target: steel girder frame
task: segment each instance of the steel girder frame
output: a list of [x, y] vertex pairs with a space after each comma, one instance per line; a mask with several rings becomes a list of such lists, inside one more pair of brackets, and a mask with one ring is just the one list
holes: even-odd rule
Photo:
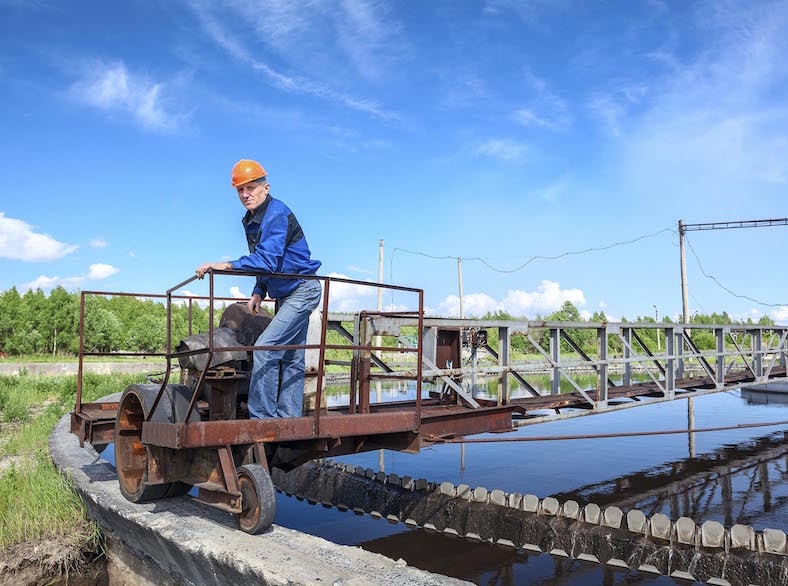
[[[550, 395], [561, 394], [561, 376], [579, 394], [591, 409], [605, 409], [610, 389], [616, 386], [610, 379], [611, 372], [621, 372], [624, 388], [633, 385], [633, 364], [649, 378], [664, 398], [675, 398], [677, 390], [692, 390], [692, 386], [676, 387], [677, 380], [684, 378], [685, 371], [691, 364], [701, 369], [718, 391], [726, 388], [728, 380], [742, 372], [751, 375], [754, 384], [768, 380], [775, 366], [785, 367], [788, 350], [788, 328], [777, 326], [673, 324], [600, 322], [552, 322], [435, 318], [425, 317], [423, 334], [430, 328], [496, 329], [498, 333], [498, 350], [488, 346], [484, 348], [495, 363], [478, 367], [440, 368], [428, 359], [423, 360], [423, 377], [439, 377], [457, 392], [462, 402], [474, 409], [479, 403], [453, 379], [473, 374], [499, 377], [499, 404], [506, 404], [510, 399], [510, 382], [513, 377], [534, 397], [538, 392], [525, 378], [525, 372], [543, 371], [550, 375]], [[521, 333], [541, 360], [514, 364], [511, 347], [512, 336]], [[389, 332], [404, 325], [412, 325], [410, 319], [370, 316], [366, 336], [382, 331]], [[583, 330], [592, 330], [596, 338], [596, 353], [590, 357], [572, 335]], [[700, 350], [693, 341], [690, 328], [694, 331], [711, 331], [716, 346], [711, 350]], [[664, 350], [654, 355], [643, 332], [653, 330], [665, 341]], [[572, 373], [579, 372], [596, 374], [596, 389], [585, 388]], [[376, 376], [401, 378], [396, 368], [380, 359], [378, 366], [385, 372]], [[546, 331], [549, 342], [549, 351], [543, 348], [537, 335]], [[568, 359], [561, 352], [562, 341], [577, 354]], [[612, 352], [613, 339], [621, 346], [620, 354]], [[344, 332], [349, 341], [357, 336]], [[399, 342], [410, 344], [403, 336]]]

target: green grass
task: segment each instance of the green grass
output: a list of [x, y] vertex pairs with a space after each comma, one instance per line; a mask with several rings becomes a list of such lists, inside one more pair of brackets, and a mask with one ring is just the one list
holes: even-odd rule
[[[76, 395], [76, 376], [17, 376], [0, 376], [0, 451], [0, 459], [11, 458], [12, 464], [0, 472], [0, 547], [44, 539], [54, 536], [67, 536], [79, 548], [96, 548], [98, 541], [98, 528], [86, 519], [83, 504], [68, 481], [61, 476], [50, 461], [48, 453], [48, 437], [61, 417], [73, 409]], [[108, 394], [123, 391], [129, 384], [145, 381], [145, 375], [99, 375], [87, 373], [83, 381], [83, 401], [88, 402]]]
[[83, 548], [96, 549], [99, 540], [97, 527], [86, 521], [83, 504], [68, 481], [54, 468], [47, 455], [39, 452], [32, 456], [22, 458], [1, 474], [0, 491], [0, 548], [20, 543], [36, 541], [54, 536], [66, 536]]

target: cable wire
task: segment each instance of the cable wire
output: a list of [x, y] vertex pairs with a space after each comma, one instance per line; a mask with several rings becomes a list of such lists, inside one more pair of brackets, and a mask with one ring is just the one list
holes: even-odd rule
[[723, 284], [715, 277], [707, 273], [704, 269], [697, 254], [689, 240], [685, 234], [685, 241], [689, 247], [703, 275], [717, 284], [721, 288], [731, 295], [738, 298], [745, 299], [762, 306], [776, 308], [788, 306], [786, 303], [775, 303], [777, 304], [766, 303], [748, 296], [735, 293]]
[[608, 250], [615, 247], [631, 244], [649, 238], [659, 235], [665, 232], [677, 232], [677, 230], [670, 228], [665, 228], [656, 232], [642, 235], [630, 240], [612, 243], [604, 246], [592, 247], [586, 249], [575, 251], [569, 251], [553, 256], [534, 255], [530, 257], [521, 265], [513, 269], [500, 269], [495, 267], [482, 257], [437, 256], [419, 251], [413, 251], [401, 248], [395, 248], [392, 253], [392, 258], [395, 252], [399, 251], [438, 260], [456, 260], [460, 259], [468, 261], [478, 261], [480, 262], [495, 272], [502, 273], [513, 273], [521, 270], [535, 260], [556, 260], [568, 256], [585, 254], [591, 252]]
[[726, 426], [703, 428], [628, 432], [593, 434], [557, 436], [541, 436], [506, 438], [477, 438], [473, 439], [461, 438], [426, 438], [426, 440], [435, 443], [484, 443], [517, 442], [562, 441], [569, 440], [613, 438], [658, 435], [679, 434], [709, 432], [783, 425], [788, 424], [788, 420], [771, 422], [751, 423]]

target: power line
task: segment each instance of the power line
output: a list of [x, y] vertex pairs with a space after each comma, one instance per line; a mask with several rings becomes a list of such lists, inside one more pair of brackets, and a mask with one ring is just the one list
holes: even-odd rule
[[788, 305], [788, 304], [782, 303], [772, 304], [763, 302], [748, 296], [735, 293], [723, 284], [715, 277], [707, 273], [704, 269], [697, 254], [689, 241], [689, 239], [685, 237], [691, 251], [703, 275], [716, 283], [721, 288], [731, 295], [738, 298], [745, 299], [762, 306], [775, 308]]
[[418, 251], [413, 251], [401, 248], [395, 248], [392, 253], [392, 261], [394, 253], [398, 251], [429, 258], [437, 260], [452, 260], [456, 261], [460, 258], [467, 261], [471, 260], [480, 262], [495, 272], [506, 274], [517, 272], [521, 270], [535, 260], [555, 260], [572, 255], [579, 255], [594, 252], [608, 250], [616, 247], [630, 244], [659, 235], [665, 232], [677, 232], [672, 228], [665, 228], [656, 232], [639, 236], [630, 240], [618, 242], [602, 246], [588, 248], [583, 250], [573, 251], [569, 251], [553, 256], [534, 255], [530, 257], [521, 265], [513, 269], [500, 269], [493, 266], [484, 258], [477, 257], [438, 256]]

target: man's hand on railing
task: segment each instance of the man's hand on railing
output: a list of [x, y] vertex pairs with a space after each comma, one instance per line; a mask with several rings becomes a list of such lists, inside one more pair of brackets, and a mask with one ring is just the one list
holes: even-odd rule
[[210, 263], [211, 262], [203, 264], [195, 270], [195, 272], [198, 278], [202, 279], [207, 271], [211, 269], [218, 270], [230, 270], [233, 268], [231, 263], [227, 262], [216, 262]]

